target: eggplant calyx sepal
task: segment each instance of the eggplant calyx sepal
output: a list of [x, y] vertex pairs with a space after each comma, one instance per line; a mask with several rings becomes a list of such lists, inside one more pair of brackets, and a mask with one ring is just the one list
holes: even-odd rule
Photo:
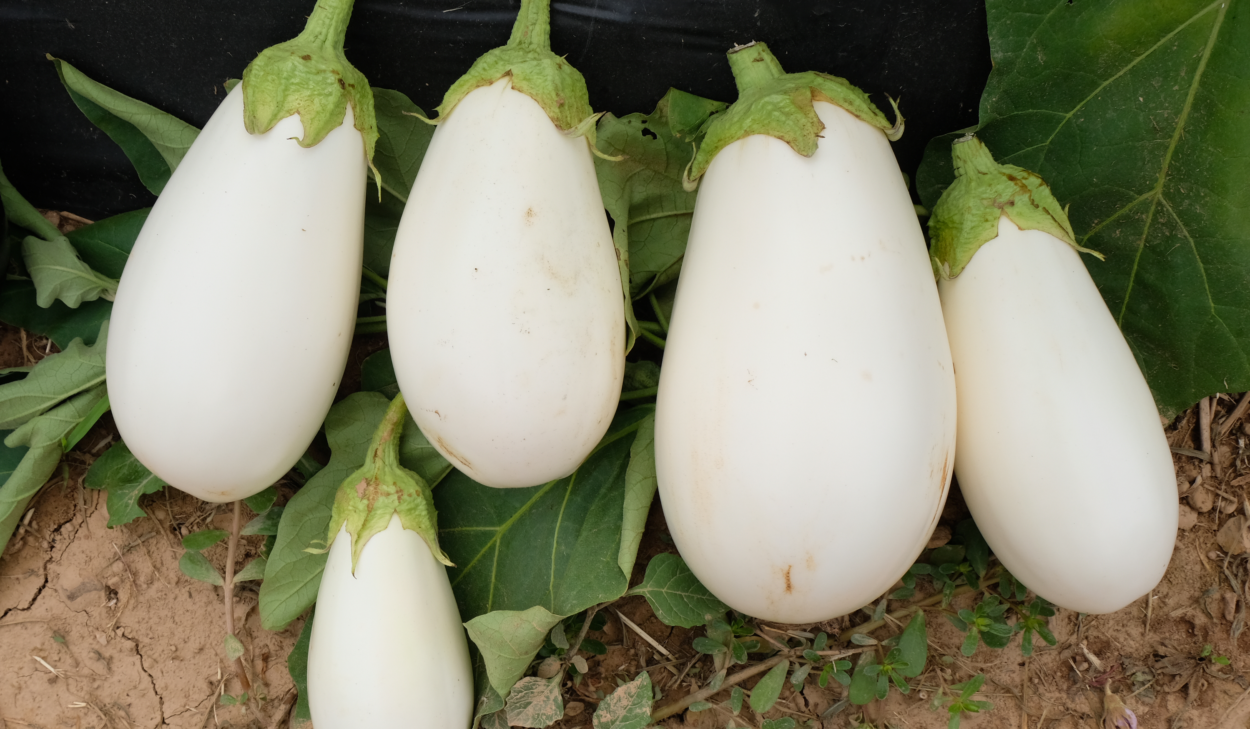
[[1079, 252], [1088, 253], [1102, 260], [1101, 254], [1078, 244], [1066, 212], [1043, 179], [1035, 173], [1013, 165], [997, 163], [983, 142], [969, 134], [955, 141], [952, 152], [956, 178], [935, 205], [928, 222], [932, 244], [930, 252], [935, 278], [952, 279], [961, 273], [981, 246], [998, 237], [999, 219], [1005, 216], [1021, 230], [1041, 230], [1068, 244]]
[[243, 72], [244, 119], [245, 129], [252, 134], [264, 134], [285, 118], [298, 114], [305, 133], [298, 143], [305, 148], [314, 146], [343, 123], [348, 105], [352, 108], [355, 127], [362, 137], [366, 159], [375, 176], [381, 180], [373, 161], [378, 134], [372, 90], [365, 76], [347, 61], [344, 51], [345, 35], [354, 0], [319, 0], [304, 29], [296, 38], [264, 49]]
[[[556, 126], [563, 132], [577, 129], [581, 123], [593, 115], [584, 78], [568, 61], [550, 50], [550, 0], [522, 0], [520, 11], [507, 44], [487, 52], [477, 59], [466, 74], [456, 81], [447, 91], [442, 102], [436, 109], [439, 121], [446, 117], [462, 99], [475, 89], [493, 84], [503, 78], [510, 77], [511, 87], [536, 101]], [[587, 133], [588, 141], [594, 146], [594, 137]]]
[[416, 532], [426, 543], [432, 555], [444, 565], [454, 566], [438, 545], [437, 530], [437, 517], [430, 488], [419, 475], [403, 467], [398, 460], [399, 442], [407, 409], [401, 393], [394, 399], [373, 436], [364, 465], [346, 479], [336, 493], [326, 545], [327, 551], [343, 527], [351, 538], [353, 575], [360, 556], [369, 539], [388, 528], [393, 514], [399, 517], [403, 528]]
[[842, 78], [818, 72], [786, 73], [764, 42], [754, 42], [733, 48], [727, 55], [740, 93], [737, 101], [710, 121], [686, 177], [693, 186], [706, 171], [715, 155], [730, 144], [751, 135], [762, 134], [784, 141], [799, 154], [808, 157], [815, 153], [823, 127], [814, 107], [814, 102], [821, 101], [836, 105], [886, 134], [889, 139], [896, 140], [902, 135], [903, 121], [892, 98], [897, 122], [891, 123], [864, 92]]

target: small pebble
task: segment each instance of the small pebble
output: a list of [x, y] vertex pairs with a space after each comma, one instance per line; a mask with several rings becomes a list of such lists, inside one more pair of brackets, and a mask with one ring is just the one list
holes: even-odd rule
[[575, 702], [569, 702], [565, 707], [565, 717], [571, 717], [579, 715], [585, 710], [585, 704], [582, 702], [573, 701]]
[[1178, 529], [1181, 531], [1187, 531], [1195, 526], [1199, 517], [1195, 510], [1184, 504], [1179, 504], [1179, 510]]

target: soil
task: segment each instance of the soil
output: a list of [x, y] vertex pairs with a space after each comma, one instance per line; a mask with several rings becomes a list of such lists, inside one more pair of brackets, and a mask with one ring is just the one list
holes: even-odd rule
[[[117, 436], [107, 415], [77, 447], [36, 499], [0, 561], [0, 728], [287, 727], [294, 690], [285, 662], [302, 626], [298, 621], [278, 634], [260, 628], [254, 582], [236, 587], [235, 619], [255, 699], [242, 706], [221, 703], [244, 690], [225, 656], [222, 589], [184, 577], [178, 566], [181, 536], [206, 527], [229, 529], [229, 505], [206, 504], [170, 488], [140, 500], [147, 517], [110, 530], [103, 495], [82, 486], [87, 467]], [[1213, 421], [1228, 430], [1215, 449], [1219, 469], [1193, 455], [1175, 455], [1182, 522], [1169, 571], [1154, 592], [1115, 614], [1086, 616], [1059, 609], [1049, 624], [1059, 643], [1023, 658], [1018, 637], [1002, 651], [982, 647], [969, 658], [959, 652], [962, 636], [934, 609], [927, 610], [931, 659], [908, 696], [893, 690], [885, 702], [821, 717], [843, 694], [836, 682], [823, 689], [810, 679], [800, 693], [786, 686], [777, 705], [761, 718], [745, 707], [736, 724], [754, 728], [785, 715], [827, 729], [855, 726], [860, 719], [882, 726], [922, 729], [947, 727], [948, 713], [929, 708], [934, 693], [981, 672], [988, 678], [977, 699], [993, 701], [993, 711], [964, 717], [963, 728], [1102, 729], [1105, 691], [1115, 693], [1147, 729], [1246, 727], [1250, 719], [1250, 656], [1241, 652], [1250, 562], [1233, 527], [1217, 540], [1221, 527], [1246, 515], [1246, 486], [1250, 484], [1250, 426], [1229, 420], [1241, 396], [1220, 396], [1213, 407]], [[609, 618], [603, 631], [589, 634], [609, 647], [605, 656], [588, 656], [589, 672], [578, 682], [566, 681], [564, 729], [589, 729], [597, 701], [646, 668], [660, 693], [657, 709], [705, 686], [713, 671], [710, 658], [696, 653], [690, 643], [703, 631], [668, 627], [656, 620], [644, 599], [630, 596], [604, 608]], [[0, 367], [30, 364], [54, 350], [49, 341], [0, 325]], [[657, 501], [653, 507], [633, 580], [637, 582], [651, 556], [673, 550]], [[685, 712], [661, 722], [668, 729], [722, 729], [733, 716], [721, 707]], [[1197, 452], [1202, 446], [1196, 407], [1166, 426], [1172, 447]], [[760, 626], [765, 634], [824, 631], [832, 636], [870, 619], [861, 614], [813, 626]], [[939, 533], [967, 516], [956, 489], [945, 511]], [[262, 537], [243, 537], [241, 565], [259, 549]], [[618, 618], [618, 611], [668, 652], [664, 656]], [[225, 562], [224, 544], [204, 552], [220, 568]], [[972, 595], [956, 599], [955, 607], [972, 607]], [[709, 700], [718, 705], [728, 700], [727, 688]], [[371, 351], [382, 345], [371, 337], [361, 347]], [[877, 637], [902, 630], [897, 620]], [[748, 691], [758, 676], [741, 683]], [[364, 353], [352, 357], [357, 370]]]

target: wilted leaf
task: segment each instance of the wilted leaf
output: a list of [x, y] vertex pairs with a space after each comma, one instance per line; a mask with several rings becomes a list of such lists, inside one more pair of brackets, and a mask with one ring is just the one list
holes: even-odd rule
[[[1168, 417], [1208, 394], [1250, 389], [1250, 290], [1245, 285], [1245, 272], [1250, 269], [1250, 198], [1245, 170], [1250, 151], [1250, 17], [1239, 0], [1187, 0], [1143, 6], [1132, 0], [1070, 3], [1065, 0], [990, 0], [987, 5], [993, 69], [981, 101], [978, 134], [1000, 162], [1014, 164], [1042, 175], [1062, 204], [1071, 204], [1070, 217], [1079, 244], [1103, 252], [1106, 262], [1082, 257], [1144, 371], [1161, 412]], [[924, 203], [930, 207], [951, 178], [949, 136], [931, 141], [917, 179]]]
[[657, 554], [648, 564], [642, 583], [630, 590], [629, 594], [644, 596], [658, 619], [666, 625], [692, 628], [703, 624], [713, 617], [724, 615], [729, 608], [708, 591], [697, 579], [678, 554]]
[[653, 700], [652, 684], [648, 673], [644, 670], [632, 681], [619, 687], [600, 702], [592, 718], [594, 729], [642, 729], [650, 724], [650, 717]]
[[139, 462], [124, 443], [118, 442], [92, 464], [84, 480], [84, 487], [94, 489], [104, 489], [107, 493], [108, 527], [114, 527], [129, 523], [144, 516], [145, 512], [136, 504], [142, 495], [156, 492], [168, 485]]
[[102, 384], [105, 379], [105, 341], [107, 337], [107, 321], [101, 328], [95, 345], [87, 346], [77, 339], [63, 352], [46, 357], [37, 364], [26, 378], [0, 386], [0, 429], [14, 428], [43, 413], [62, 401]]
[[517, 682], [508, 698], [506, 707], [508, 722], [511, 726], [538, 728], [546, 727], [563, 717], [564, 709], [559, 678], [543, 679], [528, 677]]
[[92, 122], [116, 142], [131, 161], [146, 187], [155, 194], [159, 194], [175, 169], [199, 133], [198, 129], [156, 108], [120, 93], [89, 78], [68, 63], [49, 57], [54, 63], [58, 74], [74, 102]]
[[239, 639], [235, 635], [227, 634], [224, 639], [224, 644], [227, 660], [231, 662], [243, 655], [245, 651], [244, 647]]

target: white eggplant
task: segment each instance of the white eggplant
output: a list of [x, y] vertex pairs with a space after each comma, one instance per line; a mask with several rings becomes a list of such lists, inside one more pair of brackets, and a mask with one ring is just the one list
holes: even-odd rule
[[[1078, 612], [1103, 613], [1119, 610], [1151, 590], [1163, 576], [1174, 548], [1178, 517], [1172, 459], [1152, 395], [1129, 348], [1079, 256], [1066, 221], [1049, 191], [1033, 193], [1039, 204], [1016, 203], [1001, 207], [1006, 198], [980, 188], [964, 196], [985, 209], [982, 237], [995, 236], [972, 253], [949, 255], [935, 242], [939, 270], [949, 261], [966, 265], [938, 283], [955, 365], [960, 418], [955, 468], [961, 491], [986, 541], [1003, 565], [1028, 587], [1055, 604]], [[1050, 212], [1041, 221], [1061, 220], [1060, 230], [1026, 229], [1031, 221], [1012, 222], [1000, 209], [1038, 210], [1039, 205]], [[935, 207], [935, 241], [943, 225], [958, 226], [957, 216], [968, 213], [948, 203]], [[981, 142], [971, 139], [956, 146], [963, 153], [984, 152], [981, 180], [996, 172]], [[1005, 165], [1000, 168], [1015, 179], [1038, 179], [1029, 172]], [[1003, 195], [1018, 194], [1018, 185], [1002, 185]], [[974, 164], [957, 158], [957, 169]]]
[[308, 695], [313, 725], [320, 729], [410, 729], [414, 727], [468, 729], [473, 717], [473, 677], [464, 629], [445, 569], [433, 555], [422, 537], [401, 525], [399, 515], [392, 515], [387, 528], [369, 538], [352, 573], [352, 538], [343, 527], [331, 548], [319, 589], [308, 657]]
[[308, 656], [308, 695], [313, 724], [320, 729], [408, 729], [412, 727], [468, 729], [473, 714], [473, 679], [466, 637], [445, 568], [450, 562], [438, 546], [436, 514], [429, 484], [399, 463], [399, 445], [407, 409], [403, 394], [396, 396], [373, 434], [363, 465], [343, 481], [336, 494], [328, 532], [329, 554], [320, 585]]
[[[360, 99], [344, 100], [335, 76], [322, 72], [332, 86], [327, 102], [294, 116], [266, 97], [263, 53], [215, 112], [169, 180], [138, 237], [121, 279], [112, 313], [106, 365], [110, 400], [120, 434], [136, 457], [161, 479], [201, 499], [222, 503], [248, 497], [273, 483], [297, 461], [317, 432], [338, 389], [353, 332], [362, 256], [365, 180], [369, 135], [355, 129], [357, 117], [372, 123], [371, 93], [363, 113]], [[308, 26], [347, 21], [319, 5]], [[369, 91], [362, 76], [352, 88]]]
[[[728, 143], [709, 164], [697, 202], [666, 346], [657, 403], [656, 468], [665, 517], [680, 554], [703, 584], [732, 608], [763, 619], [788, 623], [812, 623], [852, 612], [880, 596], [909, 568], [926, 544], [941, 512], [953, 469], [956, 415], [952, 368], [936, 290], [913, 208], [877, 113], [873, 125], [842, 107], [816, 100], [821, 139], [809, 158], [774, 136], [755, 134]], [[759, 68], [777, 62], [757, 44], [730, 54], [744, 99], [740, 65]]]
[[[624, 305], [620, 274], [587, 140], [562, 131], [523, 76], [503, 75], [486, 54], [466, 78], [477, 78], [476, 87], [460, 82], [447, 95], [437, 129], [424, 158], [396, 236], [387, 297], [387, 327], [397, 379], [420, 429], [444, 457], [477, 482], [496, 487], [528, 487], [568, 475], [582, 462], [608, 429], [619, 397], [624, 368]], [[517, 24], [546, 25], [545, 0], [526, 1]], [[546, 48], [535, 51], [559, 62]], [[581, 112], [569, 118], [582, 123]]]

